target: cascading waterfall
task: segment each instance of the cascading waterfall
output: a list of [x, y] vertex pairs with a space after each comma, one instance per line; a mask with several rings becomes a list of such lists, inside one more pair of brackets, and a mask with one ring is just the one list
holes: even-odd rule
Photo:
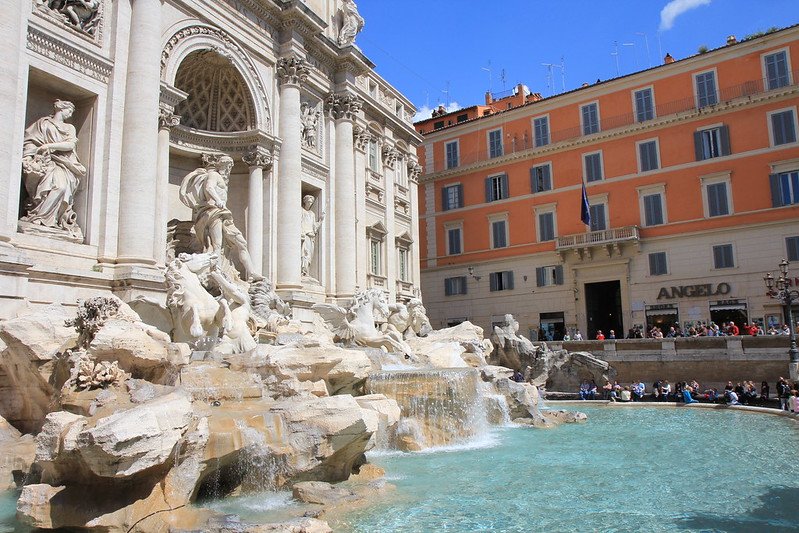
[[382, 394], [397, 401], [401, 409], [402, 417], [397, 427], [396, 444], [403, 449], [416, 449], [462, 443], [486, 434], [489, 428], [489, 417], [486, 394], [478, 370], [470, 368], [458, 369], [443, 369], [388, 371], [371, 374], [366, 382], [369, 393]]

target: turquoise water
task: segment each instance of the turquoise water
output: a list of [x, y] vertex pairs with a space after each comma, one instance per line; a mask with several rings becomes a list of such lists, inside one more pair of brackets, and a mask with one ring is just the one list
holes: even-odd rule
[[18, 491], [0, 491], [0, 533], [15, 533], [28, 532], [29, 529], [17, 524], [15, 519], [16, 511], [16, 501], [19, 495]]
[[510, 531], [799, 531], [799, 430], [794, 421], [751, 413], [697, 409], [627, 408], [584, 408], [590, 417], [586, 424], [561, 426], [553, 430], [506, 428], [496, 431], [493, 447], [447, 452], [373, 456], [369, 460], [385, 468], [389, 480], [398, 487], [393, 500], [351, 513], [335, 530], [351, 532]]

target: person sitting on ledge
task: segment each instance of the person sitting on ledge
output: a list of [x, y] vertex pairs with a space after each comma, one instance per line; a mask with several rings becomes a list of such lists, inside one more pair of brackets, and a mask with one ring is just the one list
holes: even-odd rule
[[726, 390], [725, 393], [725, 398], [727, 402], [727, 405], [741, 405], [738, 400], [738, 395], [733, 391], [735, 390]]
[[621, 391], [619, 397], [619, 401], [624, 402], [630, 402], [632, 397], [631, 392], [629, 387], [624, 387]]
[[693, 389], [689, 386], [685, 386], [683, 389], [683, 400], [686, 405], [688, 405], [694, 403], [698, 403], [698, 400], [694, 399], [691, 394], [691, 393]]
[[580, 386], [579, 393], [580, 400], [586, 400], [588, 395], [589, 385], [587, 380], [583, 380]]

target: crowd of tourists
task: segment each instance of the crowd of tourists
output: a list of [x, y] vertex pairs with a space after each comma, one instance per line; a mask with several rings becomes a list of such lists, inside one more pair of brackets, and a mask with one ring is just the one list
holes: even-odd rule
[[699, 402], [712, 403], [722, 403], [730, 405], [776, 406], [778, 402], [780, 409], [799, 414], [799, 381], [793, 383], [781, 377], [776, 383], [773, 393], [768, 382], [763, 381], [758, 388], [753, 381], [736, 382], [728, 381], [723, 390], [709, 387], [702, 387], [696, 380], [677, 382], [672, 385], [668, 380], [657, 380], [649, 389], [643, 381], [635, 380], [627, 385], [609, 381], [599, 389], [595, 380], [583, 380], [580, 387], [579, 396], [581, 400], [603, 399], [614, 402], [634, 402], [649, 401], [674, 402], [690, 404]]
[[[647, 333], [647, 337], [652, 338], [702, 337], [731, 336], [747, 335], [751, 336], [774, 335], [790, 335], [790, 329], [787, 323], [780, 326], [772, 325], [766, 330], [760, 325], [753, 322], [745, 323], [739, 327], [734, 321], [724, 322], [720, 325], [712, 322], [702, 323], [686, 328], [681, 328], [678, 323], [672, 326], [664, 333], [663, 329], [654, 325]], [[643, 336], [638, 328], [633, 328], [626, 338], [639, 338]]]

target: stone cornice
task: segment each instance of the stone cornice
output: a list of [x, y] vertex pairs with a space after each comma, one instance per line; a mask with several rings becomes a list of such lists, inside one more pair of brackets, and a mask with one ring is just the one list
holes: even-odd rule
[[162, 81], [160, 85], [160, 104], [162, 107], [173, 111], [178, 104], [188, 98], [188, 93], [185, 92]]
[[67, 42], [43, 28], [37, 26], [31, 21], [28, 28], [26, 48], [31, 51], [41, 56], [61, 64], [69, 68], [103, 83], [108, 83], [114, 63], [89, 50], [79, 48]]
[[220, 152], [240, 156], [250, 151], [252, 146], [256, 145], [264, 147], [268, 150], [279, 148], [280, 141], [262, 130], [252, 130], [243, 132], [223, 133], [217, 133], [202, 131], [179, 125], [171, 129], [170, 140], [175, 149], [186, 154], [199, 154], [207, 152]]

